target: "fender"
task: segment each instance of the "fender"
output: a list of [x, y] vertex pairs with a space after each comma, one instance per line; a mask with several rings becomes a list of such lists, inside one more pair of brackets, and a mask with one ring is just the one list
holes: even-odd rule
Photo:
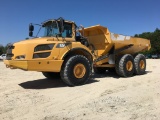
[[87, 50], [83, 48], [73, 48], [69, 50], [62, 58], [64, 61], [65, 59], [65, 58], [71, 55], [76, 55], [74, 54], [79, 55], [77, 54], [82, 55], [83, 55], [91, 61], [93, 61], [93, 55]]

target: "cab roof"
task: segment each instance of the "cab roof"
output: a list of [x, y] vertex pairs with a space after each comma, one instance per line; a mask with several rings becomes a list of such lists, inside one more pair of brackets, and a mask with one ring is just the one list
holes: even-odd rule
[[[56, 21], [56, 19], [49, 19], [47, 20], [43, 22], [42, 21], [42, 25], [47, 24], [45, 23]], [[65, 22], [70, 23], [76, 23], [74, 21], [64, 20]], [[59, 21], [59, 20], [58, 19], [58, 21]]]

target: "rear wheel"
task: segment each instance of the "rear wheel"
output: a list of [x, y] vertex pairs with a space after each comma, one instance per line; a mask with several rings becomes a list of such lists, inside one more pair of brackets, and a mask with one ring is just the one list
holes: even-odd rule
[[129, 54], [125, 54], [124, 56], [120, 57], [116, 64], [116, 70], [117, 74], [123, 77], [131, 77], [133, 75], [134, 71], [134, 63], [133, 56]]
[[146, 59], [144, 55], [143, 54], [139, 54], [134, 58], [135, 70], [135, 74], [140, 75], [145, 74], [146, 66]]
[[115, 70], [118, 75], [121, 76], [121, 74], [119, 68], [119, 63], [122, 57], [123, 56], [118, 56], [115, 62]]
[[91, 75], [92, 70], [91, 68], [91, 64], [87, 58], [82, 55], [74, 55], [76, 56], [71, 56], [67, 59], [66, 60], [62, 67], [61, 72], [60, 71], [61, 78], [67, 85], [72, 86], [81, 85], [87, 82], [89, 79]]
[[42, 72], [43, 75], [47, 78], [51, 79], [56, 78], [60, 78], [60, 73], [58, 72]]

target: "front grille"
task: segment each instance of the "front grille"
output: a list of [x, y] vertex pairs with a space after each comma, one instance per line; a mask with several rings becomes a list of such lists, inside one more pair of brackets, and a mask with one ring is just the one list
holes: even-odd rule
[[52, 49], [54, 45], [55, 44], [41, 44], [43, 45], [39, 45], [34, 48], [34, 52], [40, 51], [51, 50], [52, 50]]
[[51, 52], [46, 52], [42, 53], [34, 53], [33, 56], [34, 60], [36, 58], [45, 58], [49, 57]]
[[12, 49], [16, 48], [12, 45], [14, 44], [9, 44], [11, 45], [8, 45], [6, 56], [6, 60], [11, 60], [11, 58], [15, 55], [13, 54], [12, 53]]

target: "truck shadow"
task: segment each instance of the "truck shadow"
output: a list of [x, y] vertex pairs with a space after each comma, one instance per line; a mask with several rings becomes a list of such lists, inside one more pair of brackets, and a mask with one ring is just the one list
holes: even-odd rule
[[20, 86], [26, 89], [41, 89], [56, 88], [61, 87], [65, 87], [67, 86], [63, 83], [64, 82], [59, 79], [52, 80], [50, 79], [36, 79], [38, 80], [34, 80], [25, 82], [19, 84]]
[[[100, 74], [96, 74], [94, 72], [92, 76], [94, 79], [99, 78], [105, 78], [110, 77], [118, 79], [121, 78], [116, 72], [110, 72], [106, 71], [106, 73]], [[152, 73], [152, 71], [146, 71], [145, 74], [142, 75], [148, 74]], [[136, 76], [134, 73], [132, 77]], [[138, 76], [140, 76], [139, 74]]]
[[[25, 82], [18, 84], [25, 89], [44, 89], [53, 88], [68, 87], [60, 78], [58, 80], [58, 78], [53, 80], [51, 79], [39, 79]], [[117, 73], [111, 72], [107, 72], [103, 74], [95, 74], [93, 73], [91, 78], [90, 79], [85, 85], [87, 85], [101, 81], [98, 79], [100, 78], [106, 78], [106, 79], [110, 77], [112, 77], [118, 79], [121, 77], [116, 74]], [[153, 71], [146, 71], [145, 75], [146, 74], [148, 74], [152, 72]]]
[[112, 77], [117, 79], [121, 77], [119, 76], [114, 72], [107, 72], [106, 70], [106, 73], [100, 74], [93, 73], [92, 77], [95, 79], [98, 78], [103, 78]]
[[[39, 80], [34, 80], [21, 83], [19, 85], [25, 89], [44, 89], [53, 88], [68, 87], [68, 85], [67, 85], [60, 79], [53, 79], [55, 80], [47, 79], [37, 79]], [[97, 80], [95, 80], [91, 78], [85, 85], [91, 84], [96, 82], [100, 82]]]
[[152, 71], [146, 71], [145, 74], [152, 73]]

